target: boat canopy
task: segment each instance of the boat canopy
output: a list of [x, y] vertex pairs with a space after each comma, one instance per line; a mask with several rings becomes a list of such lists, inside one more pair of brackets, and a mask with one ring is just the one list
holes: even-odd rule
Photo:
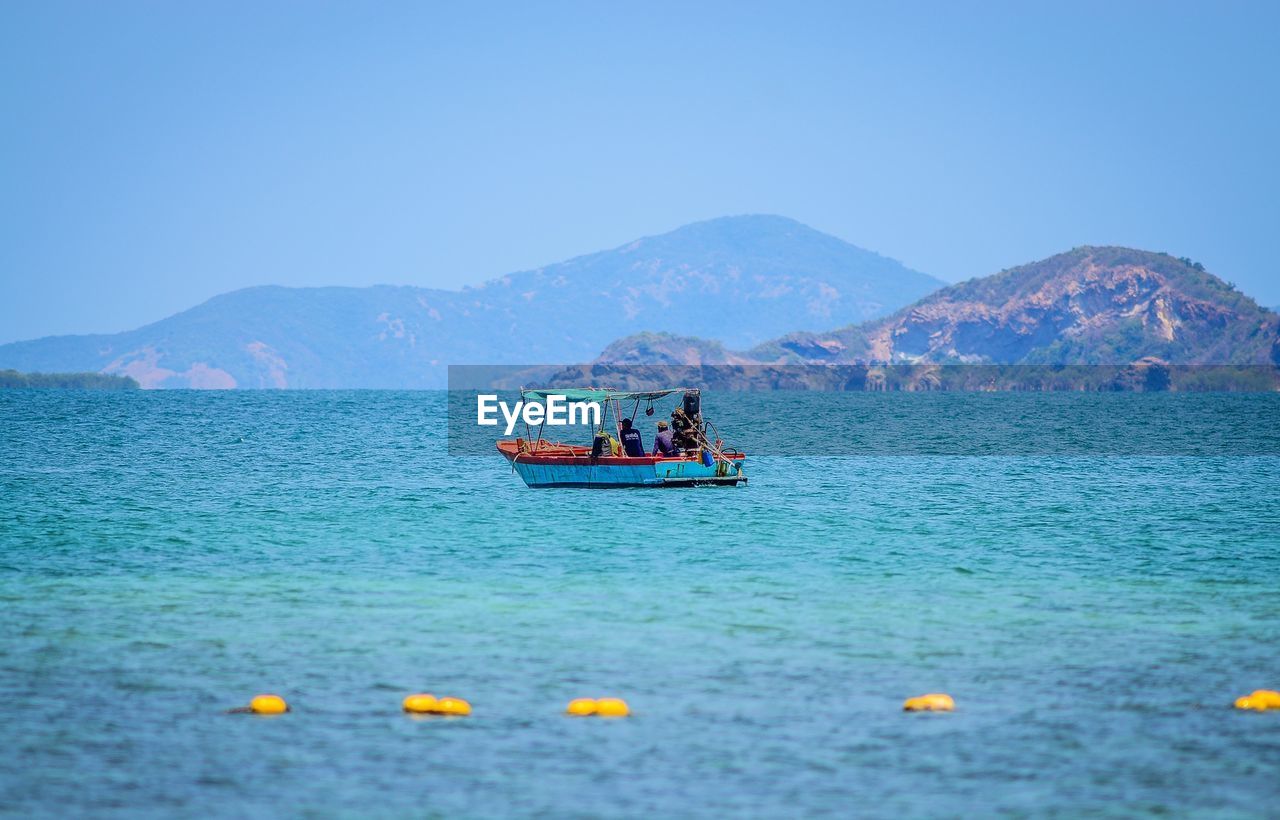
[[615, 400], [622, 401], [636, 400], [651, 401], [676, 393], [686, 392], [686, 388], [671, 388], [649, 391], [624, 391], [607, 388], [521, 388], [522, 397], [531, 396], [545, 399], [549, 395], [563, 396], [570, 401], [596, 402], [603, 403]]

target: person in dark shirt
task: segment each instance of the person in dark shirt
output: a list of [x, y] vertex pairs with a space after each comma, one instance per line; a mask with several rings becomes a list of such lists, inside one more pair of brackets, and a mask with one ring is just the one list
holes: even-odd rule
[[633, 428], [631, 419], [625, 418], [621, 422], [621, 443], [623, 447], [625, 455], [629, 457], [643, 457], [645, 454], [641, 433], [637, 430]]
[[657, 422], [657, 431], [652, 455], [675, 456], [679, 455], [679, 448], [675, 445], [673, 434], [669, 429], [669, 424], [665, 421], [661, 420]]

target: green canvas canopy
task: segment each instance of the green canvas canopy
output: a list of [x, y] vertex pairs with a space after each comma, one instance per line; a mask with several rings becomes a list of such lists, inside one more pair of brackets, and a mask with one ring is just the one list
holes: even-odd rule
[[522, 397], [529, 396], [545, 399], [549, 395], [563, 396], [567, 401], [603, 403], [611, 400], [625, 401], [633, 400], [652, 401], [679, 392], [684, 392], [687, 388], [670, 388], [652, 391], [622, 391], [604, 388], [521, 388]]

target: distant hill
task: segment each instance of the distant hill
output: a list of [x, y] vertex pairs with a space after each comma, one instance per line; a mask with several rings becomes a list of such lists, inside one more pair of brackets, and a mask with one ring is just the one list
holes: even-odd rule
[[885, 315], [944, 285], [938, 280], [789, 219], [775, 216], [740, 216], [692, 224], [663, 235], [640, 239], [618, 248], [495, 279], [482, 286], [455, 291], [411, 287], [329, 288], [256, 287], [221, 295], [191, 309], [137, 330], [114, 334], [53, 337], [0, 346], [0, 366], [28, 370], [88, 370], [130, 375], [145, 387], [245, 388], [442, 387], [446, 365], [586, 361], [619, 336], [642, 331], [694, 333], [736, 347], [748, 347], [793, 330], [815, 331]]
[[701, 364], [728, 364], [749, 363], [753, 361], [748, 354], [734, 353], [717, 341], [666, 333], [654, 333], [646, 332], [625, 337], [609, 345], [596, 360], [611, 363], [637, 363], [675, 365], [692, 363]]
[[1050, 258], [942, 289], [884, 319], [825, 334], [794, 333], [751, 351], [756, 358], [896, 362], [1068, 364], [1125, 364], [1147, 356], [1178, 364], [1266, 364], [1280, 361], [1277, 340], [1278, 317], [1196, 263], [1164, 254], [1117, 247], [1082, 247]]
[[[795, 332], [742, 352], [713, 348], [706, 363], [949, 364], [967, 363], [1080, 365], [1093, 364], [1127, 365], [1141, 360], [1179, 364], [1280, 365], [1280, 318], [1194, 262], [1163, 254], [1117, 247], [1082, 247], [1050, 258], [944, 288], [885, 318], [824, 332]], [[671, 363], [685, 351], [703, 351], [695, 339], [647, 337], [617, 340], [598, 359], [610, 363]], [[701, 358], [688, 356], [683, 363], [701, 364]]]

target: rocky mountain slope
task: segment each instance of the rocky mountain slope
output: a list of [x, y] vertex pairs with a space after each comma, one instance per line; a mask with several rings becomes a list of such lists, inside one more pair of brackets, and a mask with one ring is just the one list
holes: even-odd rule
[[145, 387], [249, 388], [392, 387], [443, 387], [446, 365], [587, 361], [618, 336], [641, 331], [693, 332], [738, 347], [748, 347], [792, 330], [820, 330], [885, 315], [941, 286], [942, 282], [786, 218], [772, 216], [744, 216], [712, 220], [543, 268], [500, 277], [479, 287], [453, 291], [411, 287], [331, 288], [258, 287], [232, 292], [146, 327], [119, 334], [55, 337], [0, 346], [0, 368], [48, 371], [98, 371], [132, 376]]
[[[885, 318], [826, 332], [795, 332], [742, 352], [718, 349], [706, 363], [833, 363], [856, 364], [930, 363], [1053, 364], [1127, 364], [1146, 359], [1176, 364], [1280, 364], [1280, 318], [1194, 262], [1165, 254], [1115, 247], [1082, 247], [1050, 258], [944, 288]], [[667, 362], [682, 351], [699, 351], [696, 340], [648, 338], [643, 347], [624, 339], [607, 348], [600, 361], [622, 363]]]
[[1050, 258], [943, 289], [885, 319], [831, 334], [794, 334], [756, 351], [756, 356], [787, 355], [807, 351], [810, 358], [900, 362], [974, 362], [1048, 364], [1125, 364], [1147, 356], [1178, 364], [1259, 364], [1277, 362], [1277, 316], [1197, 264], [1165, 254], [1115, 247], [1082, 247]]

